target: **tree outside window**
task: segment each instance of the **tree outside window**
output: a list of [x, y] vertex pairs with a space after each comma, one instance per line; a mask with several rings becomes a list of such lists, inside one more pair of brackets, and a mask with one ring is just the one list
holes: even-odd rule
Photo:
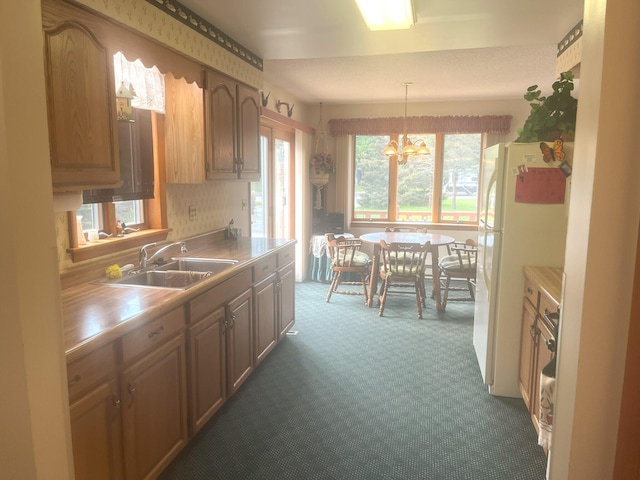
[[478, 185], [483, 134], [440, 134], [413, 134], [408, 137], [413, 141], [424, 140], [432, 155], [411, 157], [405, 165], [399, 165], [381, 153], [390, 138], [397, 139], [398, 135], [375, 136], [369, 135], [355, 135], [355, 143], [353, 217], [355, 221], [385, 221], [401, 223], [477, 223]]

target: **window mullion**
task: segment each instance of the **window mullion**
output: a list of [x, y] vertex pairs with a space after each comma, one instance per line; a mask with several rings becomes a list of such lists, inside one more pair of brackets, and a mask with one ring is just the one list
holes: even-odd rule
[[[398, 207], [397, 203], [398, 181], [398, 164], [397, 157], [389, 157], [389, 196], [387, 217], [389, 222], [395, 222], [397, 217]], [[392, 134], [389, 139], [396, 141], [399, 146], [399, 134]]]
[[443, 175], [444, 153], [444, 134], [440, 133], [436, 133], [435, 150], [435, 155], [433, 156], [434, 166], [434, 180], [432, 202], [432, 222], [437, 223], [441, 221], [441, 203], [442, 195]]

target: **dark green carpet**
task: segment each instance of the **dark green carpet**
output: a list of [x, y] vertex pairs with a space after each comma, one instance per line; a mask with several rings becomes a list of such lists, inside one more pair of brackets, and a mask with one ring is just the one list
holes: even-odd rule
[[437, 314], [432, 303], [428, 303], [423, 320], [417, 320], [412, 296], [389, 296], [384, 317], [377, 317], [377, 309], [364, 307], [362, 297], [334, 295], [329, 304], [324, 302], [328, 285], [317, 283], [296, 284], [296, 335], [287, 337], [164, 472], [161, 479], [324, 479], [544, 480], [546, 460], [522, 400], [492, 397], [483, 386], [472, 346], [472, 303], [450, 303], [445, 314]]

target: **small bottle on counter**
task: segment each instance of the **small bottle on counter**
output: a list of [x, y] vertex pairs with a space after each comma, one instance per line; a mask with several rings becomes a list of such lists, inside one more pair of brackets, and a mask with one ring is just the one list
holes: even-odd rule
[[122, 224], [120, 220], [117, 220], [116, 225], [116, 236], [118, 237], [122, 237], [124, 236]]

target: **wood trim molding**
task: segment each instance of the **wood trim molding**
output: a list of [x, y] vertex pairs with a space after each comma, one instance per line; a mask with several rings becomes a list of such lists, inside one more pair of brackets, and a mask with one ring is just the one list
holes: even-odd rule
[[629, 330], [625, 371], [618, 432], [618, 436], [613, 478], [619, 479], [640, 480], [640, 474], [640, 341], [640, 230], [639, 228], [637, 243], [634, 281]]
[[271, 120], [282, 125], [296, 129], [301, 131], [310, 135], [315, 135], [315, 129], [295, 120], [283, 115], [265, 108], [261, 107], [261, 116], [262, 118]]

